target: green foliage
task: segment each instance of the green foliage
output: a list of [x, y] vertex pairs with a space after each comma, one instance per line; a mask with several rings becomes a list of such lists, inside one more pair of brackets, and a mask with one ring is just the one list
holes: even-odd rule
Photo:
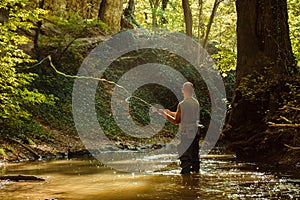
[[[212, 54], [217, 54], [212, 56], [217, 62], [217, 66], [225, 76], [227, 71], [235, 70], [236, 64], [236, 54], [237, 50], [236, 41], [237, 40], [236, 33], [236, 24], [237, 16], [235, 6], [235, 1], [231, 0], [223, 0], [219, 6], [215, 16], [211, 31], [209, 35], [209, 43], [214, 45], [218, 49], [216, 53], [208, 48], [208, 51]], [[160, 3], [156, 9], [152, 8], [149, 0], [136, 1], [135, 18], [146, 29], [151, 30], [153, 25], [152, 20], [153, 11], [158, 19], [158, 28], [163, 28], [172, 31], [185, 32], [181, 1], [170, 0], [166, 9], [162, 11]], [[300, 1], [296, 0], [288, 0], [290, 35], [293, 51], [300, 68]], [[200, 42], [203, 39], [212, 9], [215, 0], [203, 0], [203, 8], [200, 23], [199, 22], [199, 5], [197, 0], [189, 0], [193, 18], [193, 34], [196, 39], [198, 32], [198, 27], [199, 25]], [[162, 19], [164, 16], [166, 23], [162, 23]]]
[[235, 8], [235, 2], [230, 0], [222, 2], [219, 7], [216, 15], [214, 19], [214, 24], [213, 24], [209, 39], [210, 43], [216, 44], [217, 52], [212, 54], [212, 58], [215, 59], [217, 68], [219, 69], [223, 76], [227, 76], [227, 73], [236, 69], [237, 49], [236, 25], [237, 15]]
[[6, 154], [5, 150], [1, 148], [0, 151], [0, 155], [2, 156], [6, 156]]
[[214, 54], [211, 56], [216, 62], [216, 67], [222, 72], [222, 76], [225, 77], [227, 76], [227, 74], [226, 72], [230, 71], [235, 70], [236, 64], [236, 53], [224, 47], [220, 46], [218, 46], [218, 53]]
[[59, 14], [49, 14], [45, 17], [47, 21], [55, 25], [59, 32], [63, 35], [66, 33], [73, 36], [74, 37], [87, 37], [87, 33], [88, 29], [96, 27], [102, 28], [100, 29], [105, 30], [108, 28], [106, 24], [97, 18], [91, 19], [86, 19], [79, 15], [81, 14], [75, 12], [69, 11], [69, 14], [68, 12], [69, 18], [63, 17]]
[[26, 66], [31, 65], [36, 61], [32, 58], [21, 49], [21, 46], [28, 44], [31, 40], [26, 36], [19, 33], [24, 32], [30, 32], [34, 27], [35, 29], [34, 23], [41, 19], [41, 17], [47, 12], [40, 9], [33, 9], [35, 10], [28, 9], [29, 1], [27, 0], [17, 0], [13, 1], [7, 0], [0, 1], [0, 9], [7, 14], [8, 18], [4, 22], [0, 23], [0, 55], [1, 53], [0, 62], [0, 123], [2, 128], [0, 133], [4, 133], [9, 134], [22, 131], [28, 125], [23, 120], [28, 120], [31, 115], [29, 109], [30, 108], [35, 105], [45, 103], [52, 103], [53, 98], [51, 96], [47, 96], [40, 93], [35, 89], [31, 89], [31, 82], [35, 79], [37, 75], [32, 73], [25, 73], [24, 70]]
[[[52, 54], [52, 60], [57, 69], [67, 74], [75, 75], [86, 54], [93, 48], [95, 44], [81, 45], [83, 44], [76, 39], [98, 36], [108, 28], [102, 21], [96, 18], [92, 19], [84, 19], [79, 13], [69, 10], [68, 13], [62, 12], [55, 12], [44, 16], [43, 30], [44, 34], [40, 36], [39, 41], [40, 57], [45, 57]], [[44, 104], [39, 106], [38, 109], [33, 110], [34, 115], [39, 116], [42, 123], [47, 126], [54, 129], [66, 132], [76, 132], [74, 125], [72, 113], [72, 102], [71, 98], [74, 79], [64, 77], [58, 74], [45, 63], [41, 66], [42, 72], [39, 77], [35, 80], [34, 85], [39, 88], [43, 93], [52, 94], [58, 98], [55, 105]]]
[[[223, 74], [227, 71], [235, 70], [236, 64], [236, 23], [237, 17], [235, 7], [235, 1], [231, 0], [226, 0], [221, 3], [214, 18], [214, 22], [212, 26], [211, 31], [209, 34], [209, 43], [210, 43], [208, 50], [211, 54], [217, 54], [212, 57], [217, 60], [217, 66]], [[161, 28], [176, 32], [184, 32], [185, 28], [183, 16], [183, 11], [181, 1], [172, 0], [168, 1], [167, 9], [163, 10], [161, 9], [160, 5], [155, 9], [151, 7], [150, 0], [136, 2], [136, 7], [135, 16], [137, 21], [145, 28], [151, 30], [153, 23], [152, 24], [153, 17], [152, 13], [153, 11], [158, 19], [158, 28]], [[194, 38], [200, 39], [200, 44], [204, 37], [208, 23], [213, 8], [214, 0], [204, 0], [202, 5], [203, 9], [199, 25], [199, 5], [197, 0], [191, 0], [190, 5], [193, 18], [193, 32]], [[214, 46], [218, 47], [216, 52], [214, 47], [210, 50], [210, 46]], [[199, 33], [200, 38], [197, 37]]]
[[290, 35], [293, 51], [293, 52], [298, 63], [298, 67], [300, 68], [300, 1], [296, 0], [288, 0], [288, 9], [289, 19]]
[[[55, 104], [43, 104], [37, 107], [37, 109], [32, 110], [33, 114], [38, 117], [42, 124], [54, 129], [66, 132], [75, 132], [75, 130], [72, 113], [72, 91], [73, 87], [74, 79], [65, 77], [56, 73], [53, 69], [48, 66], [46, 62], [42, 66], [43, 72], [34, 82], [35, 87], [40, 88], [39, 90], [44, 93], [49, 94], [53, 94], [57, 99]], [[71, 75], [76, 73], [82, 61], [82, 57], [84, 49], [76, 48], [78, 49], [69, 48], [64, 54], [64, 56], [60, 58], [60, 56], [53, 56], [52, 60], [55, 67], [61, 71]], [[54, 54], [57, 50], [50, 47], [45, 44], [40, 46], [41, 52], [42, 52], [41, 56], [44, 57], [50, 54]]]
[[[80, 45], [80, 42], [77, 41], [78, 38], [85, 38], [97, 36], [100, 34], [104, 34], [108, 28], [106, 24], [97, 18], [90, 19], [86, 19], [81, 16], [78, 12], [69, 11], [67, 17], [60, 13], [55, 12], [55, 13], [48, 14], [44, 17], [46, 22], [43, 24], [44, 28], [44, 34], [39, 37], [39, 43], [43, 46], [49, 45], [54, 45], [58, 52], [56, 53], [61, 53], [61, 51], [67, 50], [64, 48], [73, 48], [74, 52], [76, 52], [76, 46]], [[68, 45], [73, 44], [70, 46]]]

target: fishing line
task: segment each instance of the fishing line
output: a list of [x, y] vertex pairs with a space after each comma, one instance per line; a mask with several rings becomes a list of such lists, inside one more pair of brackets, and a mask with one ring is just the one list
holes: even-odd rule
[[152, 112], [156, 112], [158, 109], [156, 108], [151, 104], [145, 100], [137, 96], [131, 94], [124, 86], [120, 85], [113, 81], [109, 81], [109, 80], [103, 78], [99, 78], [88, 76], [82, 76], [70, 75], [62, 72], [58, 70], [55, 66], [52, 61], [51, 55], [49, 55], [43, 59], [39, 62], [31, 67], [29, 68], [32, 68], [42, 64], [42, 63], [48, 59], [51, 67], [56, 73], [68, 78], [72, 78], [77, 79], [75, 78], [84, 79], [90, 79], [108, 83], [122, 89], [129, 95], [125, 100], [125, 102], [129, 104], [130, 103], [130, 99], [133, 98], [138, 100], [150, 107]]

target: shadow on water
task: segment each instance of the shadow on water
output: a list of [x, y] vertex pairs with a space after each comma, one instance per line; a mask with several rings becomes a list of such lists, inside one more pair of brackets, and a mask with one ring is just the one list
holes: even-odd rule
[[10, 164], [2, 167], [1, 173], [10, 175], [17, 174], [32, 175], [41, 176], [47, 180], [44, 182], [18, 182], [14, 183], [7, 181], [3, 181], [0, 191], [0, 199], [6, 200], [25, 199], [57, 199], [72, 200], [141, 199], [281, 199], [295, 199], [300, 198], [300, 192], [299, 173], [292, 174], [288, 171], [279, 171], [273, 168], [261, 167], [251, 163], [240, 163], [235, 161], [232, 157], [216, 155], [212, 155], [201, 159], [201, 169], [200, 173], [182, 176], [179, 174], [180, 170], [177, 162], [172, 162], [165, 168], [159, 171], [155, 171], [144, 173], [130, 173], [120, 172], [106, 167], [98, 161], [90, 159], [86, 160], [66, 160], [46, 161], [22, 163]]

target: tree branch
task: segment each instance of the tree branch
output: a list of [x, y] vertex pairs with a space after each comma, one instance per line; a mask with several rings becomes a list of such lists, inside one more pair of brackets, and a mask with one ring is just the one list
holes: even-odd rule
[[291, 124], [292, 124], [292, 121], [283, 116], [280, 116], [279, 119], [281, 119]]
[[300, 150], [300, 147], [295, 147], [285, 144], [284, 145], [284, 146], [290, 149], [295, 150]]
[[285, 106], [279, 109], [280, 110], [289, 109], [293, 110], [300, 111], [300, 108], [299, 107], [295, 107]]
[[276, 124], [272, 122], [268, 122], [267, 124], [271, 127], [285, 127], [296, 128], [300, 128], [300, 124]]

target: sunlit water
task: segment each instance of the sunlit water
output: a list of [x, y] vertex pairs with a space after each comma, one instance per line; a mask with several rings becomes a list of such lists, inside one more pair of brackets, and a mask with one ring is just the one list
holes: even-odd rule
[[[157, 172], [149, 171], [146, 173], [129, 173], [119, 172], [104, 166], [96, 160], [90, 159], [84, 159], [28, 162], [6, 165], [1, 167], [1, 174], [12, 175], [17, 174], [30, 175], [34, 175], [45, 178], [46, 182], [16, 182], [2, 181], [0, 191], [0, 200], [32, 199], [41, 200], [47, 199], [72, 200], [141, 199], [300, 199], [300, 188], [299, 177], [297, 173], [292, 175], [288, 172], [277, 172], [268, 168], [262, 169], [253, 164], [239, 163], [229, 156], [216, 155], [207, 157], [201, 159], [201, 169], [200, 173], [187, 176], [182, 176], [179, 174], [180, 170], [177, 163], [171, 163], [169, 167]], [[143, 162], [147, 162], [146, 158]], [[154, 162], [150, 158], [149, 161]]]

